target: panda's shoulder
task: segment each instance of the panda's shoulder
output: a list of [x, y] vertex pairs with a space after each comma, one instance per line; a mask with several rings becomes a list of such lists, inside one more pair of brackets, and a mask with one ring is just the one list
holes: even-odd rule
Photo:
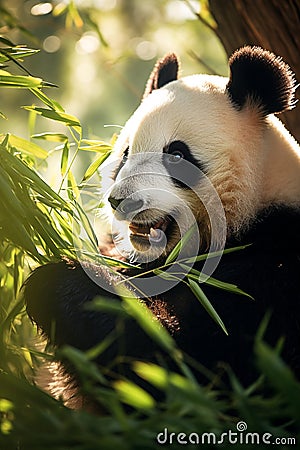
[[261, 211], [253, 220], [247, 229], [240, 235], [236, 241], [241, 244], [252, 244], [256, 247], [260, 247], [265, 250], [269, 248], [271, 250], [276, 250], [297, 252], [300, 248], [300, 206], [274, 205]]
[[[246, 246], [246, 247], [223, 255], [214, 272], [213, 277], [222, 281], [235, 284], [240, 288], [265, 304], [280, 304], [284, 299], [286, 303], [298, 301], [300, 297], [300, 209], [284, 206], [276, 206], [264, 210], [253, 220], [252, 225], [239, 236], [227, 242], [227, 247]], [[224, 299], [224, 291], [214, 290], [211, 294], [215, 299]], [[233, 299], [233, 295], [227, 296]]]
[[228, 242], [228, 248], [247, 244], [246, 248], [224, 255], [214, 274], [215, 278], [236, 284], [241, 288], [255, 297], [265, 296], [272, 302], [277, 298], [283, 299], [288, 296], [299, 298], [300, 266], [300, 208], [277, 205], [264, 210], [254, 219], [251, 226], [239, 237]]

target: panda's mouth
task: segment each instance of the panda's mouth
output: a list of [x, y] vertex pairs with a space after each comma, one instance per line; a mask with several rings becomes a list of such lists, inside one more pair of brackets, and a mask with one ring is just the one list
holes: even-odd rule
[[137, 222], [133, 221], [129, 223], [130, 236], [130, 240], [133, 246], [138, 250], [143, 250], [148, 249], [151, 245], [160, 246], [165, 245], [167, 238], [167, 231], [172, 221], [172, 217], [166, 216], [154, 222], [149, 223], [145, 222]]

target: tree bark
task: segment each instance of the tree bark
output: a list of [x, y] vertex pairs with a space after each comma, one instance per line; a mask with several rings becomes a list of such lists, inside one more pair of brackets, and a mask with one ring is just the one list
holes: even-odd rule
[[[258, 45], [282, 57], [284, 61], [288, 63], [296, 75], [298, 82], [300, 81], [300, 0], [209, 0], [209, 6], [211, 13], [217, 24], [216, 33], [223, 45], [228, 56], [236, 49], [245, 45]], [[290, 131], [299, 142], [300, 138], [300, 105], [291, 111], [281, 114], [280, 117]], [[299, 88], [295, 96], [299, 99], [300, 95]]]

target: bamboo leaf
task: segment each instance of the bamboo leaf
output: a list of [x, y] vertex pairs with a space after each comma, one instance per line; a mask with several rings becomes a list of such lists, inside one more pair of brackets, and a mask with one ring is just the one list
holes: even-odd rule
[[34, 49], [30, 49], [26, 47], [21, 47], [11, 46], [9, 47], [0, 49], [0, 61], [1, 63], [6, 62], [12, 59], [15, 60], [21, 59], [21, 60], [25, 57], [30, 56], [39, 52], [39, 50]]
[[234, 252], [243, 250], [251, 246], [253, 244], [246, 244], [248, 245], [239, 246], [226, 249], [218, 251], [207, 253], [193, 257], [185, 259], [185, 263], [190, 263], [199, 262], [209, 258], [212, 258], [221, 256]]
[[23, 162], [12, 154], [11, 155], [1, 143], [0, 145], [0, 166], [3, 160], [5, 163], [5, 167], [8, 172], [13, 174], [17, 174], [22, 177], [24, 182], [28, 183], [34, 190], [43, 196], [49, 196], [50, 200], [56, 199], [66, 210], [70, 209], [67, 204], [56, 192], [52, 190], [50, 186], [46, 183], [31, 169]]
[[188, 272], [188, 277], [200, 283], [203, 282], [214, 287], [237, 294], [246, 296], [252, 299], [254, 298], [249, 294], [239, 288], [238, 287], [238, 286], [231, 283], [224, 282], [219, 280], [212, 277], [207, 278], [207, 276], [199, 271], [192, 269], [188, 266], [182, 263], [179, 263], [179, 267], [180, 265], [184, 270]]
[[29, 76], [23, 76], [7, 75], [3, 73], [5, 71], [0, 70], [0, 87], [15, 88], [24, 88], [28, 89], [31, 88], [35, 88], [45, 86], [45, 82], [40, 78], [33, 77]]
[[46, 105], [55, 111], [64, 112], [64, 110], [60, 104], [56, 101], [50, 98], [38, 88], [33, 88], [29, 90]]
[[69, 139], [68, 138], [65, 134], [60, 133], [44, 132], [46, 133], [41, 133], [32, 135], [31, 137], [35, 139], [40, 139], [52, 142], [65, 142]]
[[64, 176], [67, 170], [68, 165], [69, 151], [69, 146], [68, 142], [65, 142], [62, 153], [61, 160], [61, 173], [62, 177]]
[[94, 231], [93, 227], [92, 227], [88, 218], [86, 214], [82, 208], [79, 204], [80, 203], [76, 203], [75, 207], [79, 215], [79, 220], [83, 227], [83, 228], [90, 240], [96, 253], [98, 253], [98, 245], [97, 238]]
[[[205, 283], [214, 287], [237, 294], [249, 297], [249, 298], [253, 299], [253, 297], [252, 296], [241, 289], [236, 285], [218, 280], [212, 277], [209, 277], [209, 278], [205, 280]], [[200, 278], [199, 282], [200, 280], [201, 282], [201, 276]]]
[[66, 12], [68, 6], [69, 5], [62, 2], [54, 6], [52, 13], [54, 17], [59, 16]]
[[227, 336], [228, 334], [227, 330], [223, 322], [218, 314], [201, 288], [200, 287], [196, 282], [189, 278], [188, 282], [192, 291], [196, 297], [200, 302], [204, 308], [212, 318], [222, 329]]
[[68, 179], [67, 177], [68, 191], [67, 189], [68, 196], [70, 200], [79, 199], [80, 195], [80, 193], [74, 176], [70, 169], [69, 171], [68, 169]]
[[139, 386], [130, 381], [124, 380], [119, 380], [113, 383], [114, 388], [118, 393], [120, 397], [121, 401], [135, 408], [140, 409], [150, 409], [155, 406], [155, 402], [151, 395]]
[[112, 145], [100, 140], [94, 140], [82, 139], [81, 144], [87, 144], [85, 145], [81, 145], [79, 148], [80, 150], [96, 152], [102, 153], [111, 152], [112, 148]]
[[[48, 155], [47, 151], [38, 145], [34, 143], [22, 138], [12, 134], [8, 134], [8, 141], [11, 146], [16, 148], [22, 152], [23, 153], [31, 155], [41, 159], [45, 159]], [[0, 134], [0, 139], [5, 138], [4, 134]], [[3, 145], [3, 140], [2, 143]]]
[[52, 120], [65, 123], [68, 126], [78, 127], [81, 128], [81, 124], [77, 118], [71, 115], [61, 112], [48, 109], [39, 107], [31, 106], [32, 107], [26, 106], [23, 108], [30, 111], [36, 111], [36, 112], [44, 117], [48, 118]]
[[196, 226], [198, 225], [193, 225], [185, 234], [182, 238], [176, 245], [171, 252], [165, 262], [166, 265], [172, 263], [177, 257], [180, 251], [184, 248], [191, 238], [196, 229]]
[[113, 298], [105, 297], [96, 297], [93, 301], [86, 305], [86, 309], [89, 310], [97, 311], [101, 311], [119, 316], [126, 317], [130, 317], [130, 316], [126, 310], [124, 309], [124, 305], [120, 301]]
[[110, 154], [110, 151], [100, 156], [92, 163], [90, 165], [86, 171], [83, 178], [81, 182], [85, 182], [86, 181], [94, 175], [94, 174], [102, 163], [107, 159]]
[[129, 313], [139, 324], [147, 334], [163, 348], [168, 352], [172, 353], [176, 350], [176, 346], [175, 342], [171, 336], [166, 329], [159, 323], [157, 319], [145, 305], [140, 301], [135, 298], [127, 297], [122, 297], [125, 304], [125, 308]]

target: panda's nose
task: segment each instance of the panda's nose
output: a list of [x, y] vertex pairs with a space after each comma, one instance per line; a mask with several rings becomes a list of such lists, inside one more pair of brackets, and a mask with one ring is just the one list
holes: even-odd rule
[[111, 206], [114, 210], [118, 209], [119, 211], [125, 215], [135, 212], [142, 208], [145, 202], [141, 199], [137, 200], [134, 200], [129, 198], [121, 199], [117, 199], [113, 197], [109, 197], [108, 200], [110, 202]]

